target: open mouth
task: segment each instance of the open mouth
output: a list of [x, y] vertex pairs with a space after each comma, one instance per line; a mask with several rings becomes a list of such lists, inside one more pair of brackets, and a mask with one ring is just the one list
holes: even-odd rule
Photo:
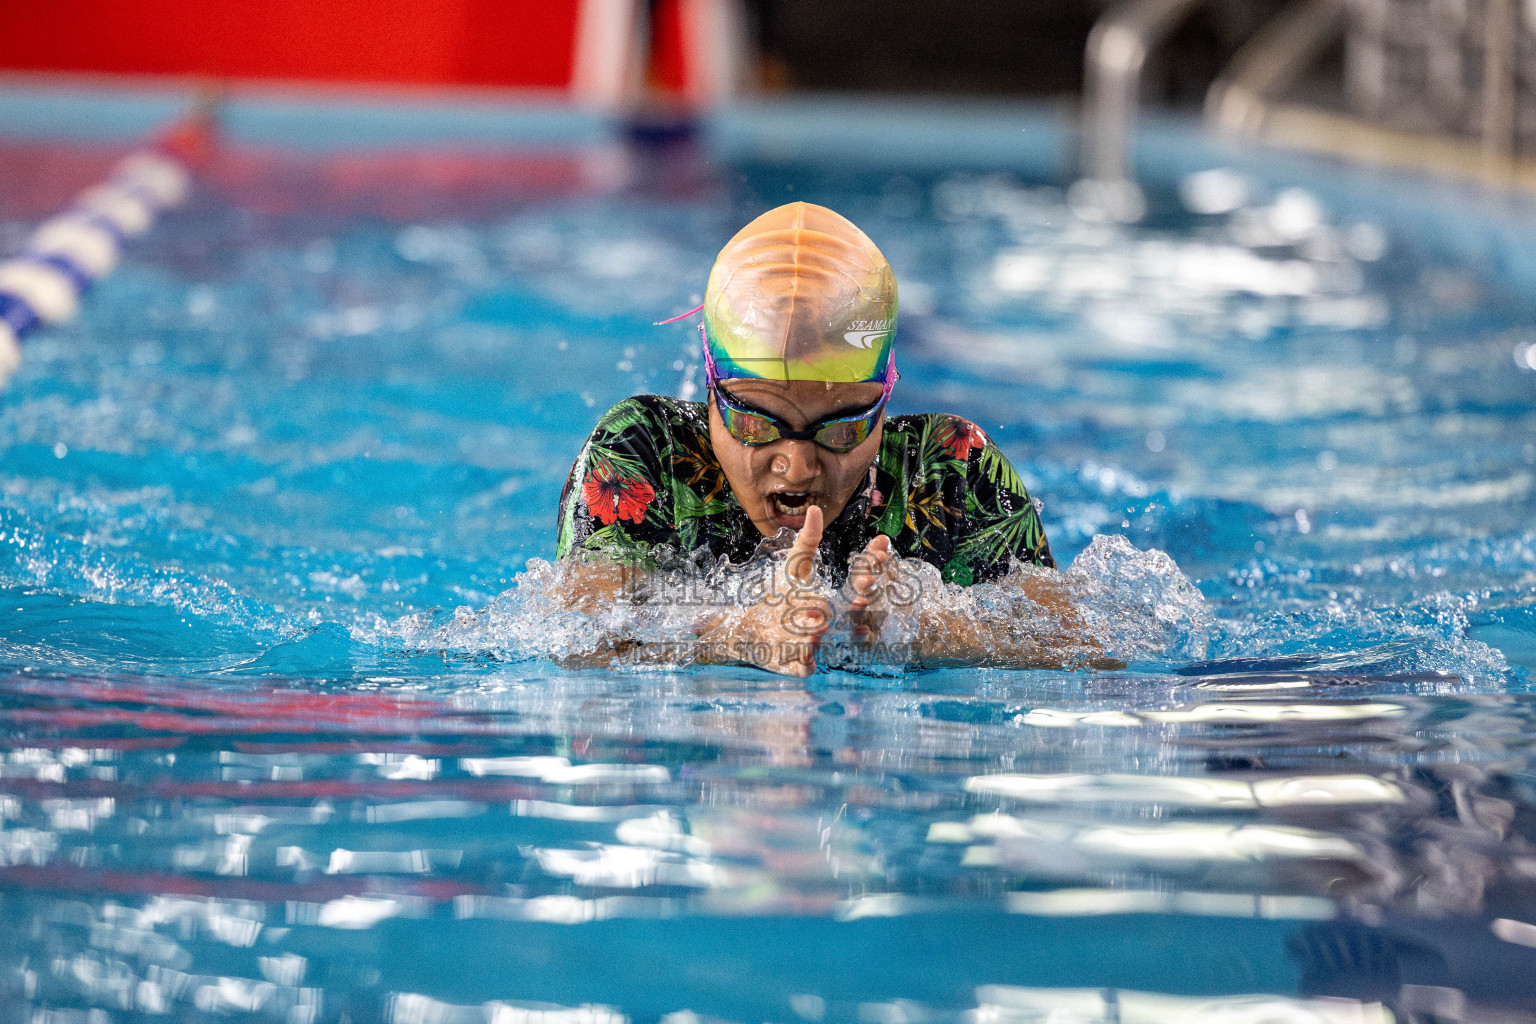
[[805, 516], [812, 503], [811, 496], [808, 492], [777, 492], [769, 495], [769, 507], [775, 518], [781, 524], [798, 530], [804, 523]]

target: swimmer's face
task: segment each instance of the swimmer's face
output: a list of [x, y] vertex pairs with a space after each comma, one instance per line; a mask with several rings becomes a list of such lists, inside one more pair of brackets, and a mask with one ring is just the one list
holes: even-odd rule
[[[862, 483], [880, 447], [884, 414], [866, 439], [849, 453], [835, 453], [809, 440], [782, 439], [762, 446], [745, 446], [728, 432], [712, 397], [709, 402], [710, 442], [738, 501], [761, 533], [771, 537], [782, 527], [800, 530], [811, 503], [820, 506], [828, 525], [839, 515]], [[803, 430], [818, 422], [864, 411], [880, 399], [884, 387], [878, 383], [836, 383], [739, 379], [720, 382], [732, 399], [781, 420], [792, 430]]]

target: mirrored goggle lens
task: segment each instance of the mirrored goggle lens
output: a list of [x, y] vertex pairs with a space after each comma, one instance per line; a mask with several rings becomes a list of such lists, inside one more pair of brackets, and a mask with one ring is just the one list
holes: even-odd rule
[[775, 423], [764, 417], [732, 408], [723, 402], [718, 402], [717, 406], [726, 429], [736, 440], [749, 445], [760, 445], [779, 440], [781, 435]]
[[[733, 406], [716, 390], [716, 405], [727, 431], [738, 441], [747, 445], [765, 445], [781, 439], [785, 436], [775, 420]], [[884, 405], [882, 401], [871, 413], [858, 419], [840, 420], [818, 425], [812, 438], [818, 445], [838, 453], [845, 453], [861, 445], [870, 435]], [[804, 437], [800, 432], [791, 432], [791, 436]]]
[[814, 439], [819, 445], [839, 453], [846, 453], [864, 442], [870, 436], [876, 413], [867, 418], [855, 420], [840, 421], [824, 425], [817, 430]]

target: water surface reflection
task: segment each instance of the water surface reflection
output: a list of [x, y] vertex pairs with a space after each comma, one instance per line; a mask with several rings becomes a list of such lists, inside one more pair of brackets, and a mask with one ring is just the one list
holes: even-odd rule
[[1440, 677], [1389, 679], [1291, 671], [1137, 678], [1133, 695], [1112, 675], [1079, 677], [1068, 695], [1058, 674], [937, 673], [895, 686], [835, 675], [817, 690], [742, 671], [566, 675], [562, 687], [540, 686], [525, 672], [432, 684], [273, 685], [14, 677], [4, 683], [1, 719], [13, 739], [0, 764], [0, 886], [6, 983], [18, 1007], [313, 1020], [645, 1019], [684, 1012], [723, 1020], [1479, 1020], [1536, 999], [1536, 871], [1530, 743], [1536, 707], [1527, 695], [1446, 694]]

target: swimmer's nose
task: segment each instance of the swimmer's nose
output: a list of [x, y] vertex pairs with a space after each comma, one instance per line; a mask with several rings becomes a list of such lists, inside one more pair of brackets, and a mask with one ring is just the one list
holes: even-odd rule
[[819, 465], [817, 447], [814, 442], [798, 440], [780, 440], [781, 449], [773, 456], [772, 469], [775, 474], [783, 479], [788, 486], [795, 487], [812, 483], [819, 473]]

